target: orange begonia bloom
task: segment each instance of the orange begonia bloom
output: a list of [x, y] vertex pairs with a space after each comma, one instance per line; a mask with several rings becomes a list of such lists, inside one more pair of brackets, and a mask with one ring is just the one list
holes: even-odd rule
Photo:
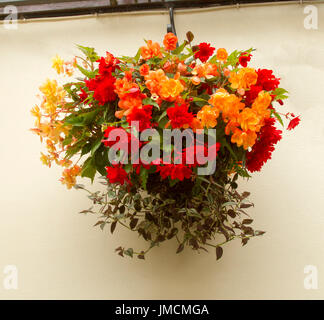
[[256, 140], [257, 136], [255, 132], [253, 131], [247, 130], [249, 131], [243, 131], [239, 129], [235, 129], [234, 133], [231, 138], [231, 142], [234, 143], [236, 143], [238, 147], [243, 146], [243, 147], [246, 151], [248, 148], [253, 146]]
[[267, 108], [270, 106], [272, 99], [269, 93], [261, 90], [252, 105], [252, 109], [257, 112], [257, 114], [263, 118], [269, 118], [270, 116], [270, 110]]
[[80, 175], [81, 171], [81, 168], [78, 166], [76, 165], [69, 169], [65, 169], [63, 172], [63, 176], [60, 180], [62, 183], [66, 185], [68, 189], [71, 189], [76, 183], [76, 176]]
[[219, 74], [218, 69], [216, 64], [208, 63], [204, 63], [206, 64], [203, 64], [195, 66], [192, 72], [193, 75], [197, 75], [199, 77], [211, 78], [214, 77], [219, 76]]
[[221, 61], [226, 61], [228, 56], [228, 54], [226, 50], [227, 49], [222, 48], [220, 48], [217, 50], [216, 57], [217, 59]]
[[230, 95], [224, 88], [219, 88], [221, 89], [217, 89], [216, 93], [213, 94], [208, 101], [211, 105], [220, 110], [222, 110], [224, 105], [225, 105], [226, 101]]
[[162, 99], [170, 102], [176, 100], [176, 99], [184, 89], [184, 87], [180, 81], [181, 80], [171, 79], [166, 79], [168, 80], [162, 82], [161, 84], [161, 88], [159, 92], [159, 94]]
[[143, 59], [148, 60], [154, 57], [157, 57], [162, 58], [162, 54], [160, 48], [160, 46], [157, 42], [153, 43], [152, 40], [148, 40], [147, 42], [147, 46], [142, 46], [141, 49], [141, 57], [142, 55]]
[[163, 42], [164, 45], [166, 50], [168, 50], [172, 51], [176, 49], [176, 47], [178, 40], [176, 36], [172, 33], [170, 32], [165, 35]]
[[222, 116], [225, 122], [232, 120], [235, 121], [241, 109], [242, 110], [243, 109], [245, 105], [241, 102], [241, 98], [240, 98], [233, 94], [229, 94], [224, 88], [219, 88], [211, 97], [208, 101], [209, 103], [220, 111], [222, 112]]
[[175, 101], [180, 94], [184, 89], [183, 83], [179, 80], [180, 74], [176, 73], [173, 79], [169, 79], [165, 74], [163, 70], [161, 69], [155, 71], [150, 71], [148, 75], [144, 77], [146, 81], [145, 84], [152, 94], [156, 94], [164, 100], [169, 101]]
[[136, 83], [132, 81], [132, 77], [131, 72], [126, 72], [124, 78], [116, 80], [115, 85], [115, 91], [119, 98], [118, 106], [122, 109], [115, 112], [115, 116], [120, 119], [124, 116], [126, 116], [131, 112], [133, 108], [142, 108], [142, 101], [147, 95], [142, 94], [139, 87]]
[[214, 128], [217, 124], [217, 119], [219, 116], [219, 110], [216, 108], [209, 105], [204, 105], [201, 110], [198, 112], [197, 117], [201, 122], [201, 124], [205, 127], [210, 128]]
[[147, 64], [143, 64], [140, 68], [139, 70], [141, 75], [144, 76], [148, 75], [150, 68]]
[[199, 119], [198, 119], [195, 117], [194, 117], [190, 126], [193, 130], [195, 133], [197, 129], [203, 129], [203, 126]]
[[146, 81], [145, 84], [147, 87], [151, 92], [152, 93], [158, 94], [158, 93], [160, 90], [162, 82], [167, 80], [168, 79], [163, 70], [161, 69], [160, 69], [156, 71], [149, 71], [149, 73], [145, 78]]
[[251, 85], [255, 85], [257, 81], [258, 76], [254, 68], [241, 68], [237, 73], [233, 71], [234, 72], [231, 72], [229, 80], [231, 84], [231, 87], [235, 89], [246, 89], [250, 88]]
[[244, 131], [248, 131], [249, 130], [257, 132], [259, 131], [261, 127], [260, 122], [260, 118], [256, 112], [250, 108], [244, 108], [244, 110], [240, 113], [238, 117], [238, 121], [241, 127]]
[[228, 122], [225, 128], [225, 133], [226, 135], [230, 135], [230, 134], [235, 132], [235, 131], [239, 125], [239, 123], [235, 121], [232, 120]]

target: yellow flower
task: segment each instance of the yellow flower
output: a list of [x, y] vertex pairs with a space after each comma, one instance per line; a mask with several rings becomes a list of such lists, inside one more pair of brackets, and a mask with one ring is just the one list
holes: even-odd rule
[[65, 97], [66, 93], [62, 87], [58, 86], [57, 81], [55, 80], [51, 80], [47, 79], [43, 85], [39, 87], [40, 91], [44, 94], [44, 98], [41, 105], [41, 108], [44, 109], [47, 114], [52, 115], [56, 112], [56, 109], [58, 105], [66, 103], [65, 102]]
[[36, 116], [36, 119], [35, 126], [38, 127], [40, 123], [42, 115], [41, 115], [39, 106], [35, 105], [35, 107], [31, 109], [31, 113], [35, 118]]
[[71, 189], [76, 183], [76, 176], [80, 175], [81, 171], [81, 169], [78, 165], [74, 165], [72, 168], [68, 168], [63, 171], [63, 175], [61, 179], [60, 178], [61, 183], [66, 185], [68, 189]]
[[52, 68], [55, 69], [58, 74], [63, 73], [64, 71], [64, 70], [63, 66], [64, 62], [59, 56], [60, 55], [56, 55], [56, 56], [52, 58], [52, 63], [53, 61]]
[[42, 153], [41, 152], [41, 156], [40, 159], [44, 165], [49, 166], [47, 167], [51, 167], [51, 162], [50, 158], [46, 155]]
[[198, 112], [197, 117], [197, 119], [199, 119], [202, 125], [207, 128], [214, 128], [217, 124], [217, 120], [216, 120], [219, 116], [219, 110], [214, 107], [208, 106], [210, 105], [206, 105], [202, 107], [202, 109]]

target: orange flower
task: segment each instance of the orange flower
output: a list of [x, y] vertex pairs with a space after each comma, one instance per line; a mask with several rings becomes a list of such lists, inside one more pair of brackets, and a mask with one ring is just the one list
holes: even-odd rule
[[81, 169], [79, 166], [75, 165], [73, 167], [69, 169], [65, 169], [63, 172], [63, 176], [60, 180], [62, 183], [66, 185], [68, 189], [71, 189], [76, 183], [76, 176], [80, 175], [81, 171]]
[[140, 68], [139, 70], [141, 75], [143, 76], [148, 75], [150, 68], [147, 64], [143, 64]]
[[244, 110], [240, 113], [238, 117], [238, 121], [241, 127], [244, 131], [248, 131], [249, 130], [258, 132], [259, 131], [261, 127], [260, 123], [260, 119], [256, 112], [250, 108], [244, 108]]
[[209, 78], [215, 77], [219, 75], [218, 69], [216, 64], [208, 63], [204, 63], [206, 64], [196, 65], [192, 72], [193, 75], [197, 75], [199, 77], [204, 77], [208, 79]]
[[176, 36], [172, 33], [170, 32], [165, 35], [163, 42], [164, 45], [166, 50], [168, 50], [172, 51], [176, 49], [176, 47], [178, 40]]
[[212, 95], [208, 101], [211, 105], [220, 110], [222, 110], [224, 105], [226, 104], [226, 102], [227, 98], [231, 95], [223, 88], [219, 88], [221, 89], [217, 89], [217, 91]]
[[115, 91], [119, 98], [118, 106], [122, 109], [115, 112], [115, 116], [120, 119], [124, 116], [126, 116], [131, 112], [133, 108], [142, 108], [142, 101], [147, 95], [142, 94], [139, 87], [136, 83], [132, 81], [132, 72], [126, 72], [124, 78], [116, 80], [115, 85]]
[[199, 119], [202, 125], [207, 128], [214, 128], [217, 124], [217, 120], [216, 120], [219, 116], [219, 110], [214, 107], [209, 106], [211, 105], [206, 105], [202, 107], [202, 108], [197, 114], [197, 119]]
[[161, 69], [160, 69], [156, 71], [149, 71], [149, 73], [145, 78], [146, 81], [145, 84], [147, 87], [151, 92], [152, 93], [158, 94], [158, 93], [160, 90], [162, 82], [166, 81], [168, 79], [163, 70]]
[[232, 120], [228, 122], [225, 128], [225, 133], [226, 135], [230, 135], [230, 133], [234, 133], [237, 128], [239, 125], [239, 123], [235, 121]]
[[236, 121], [240, 111], [241, 110], [245, 107], [244, 103], [241, 102], [241, 98], [240, 98], [233, 94], [230, 94], [227, 98], [222, 110], [222, 112], [223, 120], [226, 122], [230, 120]]
[[167, 79], [161, 83], [161, 89], [159, 92], [160, 97], [164, 100], [168, 101], [172, 101], [176, 100], [176, 99], [184, 89], [184, 87], [179, 80], [171, 79]]
[[231, 72], [229, 80], [231, 84], [231, 87], [235, 89], [246, 89], [250, 88], [251, 85], [255, 85], [257, 81], [258, 76], [254, 68], [241, 68], [237, 73], [233, 71]]
[[257, 136], [255, 132], [253, 131], [247, 130], [249, 131], [243, 131], [239, 129], [235, 129], [234, 133], [231, 138], [231, 142], [234, 143], [236, 143], [238, 147], [243, 146], [243, 147], [246, 151], [248, 148], [253, 146], [256, 140]]
[[263, 118], [269, 118], [270, 116], [270, 110], [267, 108], [269, 107], [272, 100], [272, 99], [269, 93], [261, 90], [252, 105], [252, 109], [257, 112], [257, 114]]
[[157, 57], [162, 58], [162, 54], [160, 48], [160, 46], [157, 42], [153, 43], [152, 40], [148, 40], [147, 42], [147, 46], [142, 46], [141, 49], [141, 57], [142, 55], [143, 59], [148, 60], [154, 57]]
[[217, 50], [216, 57], [217, 59], [221, 61], [226, 61], [228, 56], [228, 54], [226, 50], [227, 49], [222, 48], [220, 48]]
[[203, 129], [203, 126], [199, 119], [198, 119], [195, 117], [194, 117], [190, 126], [193, 130], [195, 133], [197, 129]]

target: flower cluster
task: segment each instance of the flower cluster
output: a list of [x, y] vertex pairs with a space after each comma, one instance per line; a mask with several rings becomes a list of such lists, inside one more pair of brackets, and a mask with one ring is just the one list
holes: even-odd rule
[[[237, 176], [249, 177], [252, 172], [259, 171], [270, 158], [278, 141], [282, 138], [282, 131], [278, 129], [278, 125], [284, 126], [284, 119], [289, 121], [287, 129], [292, 130], [300, 123], [300, 117], [288, 112], [282, 112], [283, 100], [287, 98], [287, 91], [280, 87], [280, 79], [269, 69], [254, 68], [250, 65], [254, 48], [228, 53], [225, 48], [217, 48], [206, 42], [193, 45], [194, 35], [188, 31], [186, 40], [179, 44], [176, 35], [169, 33], [165, 35], [162, 45], [149, 39], [138, 50], [134, 57], [115, 57], [110, 51], [100, 57], [93, 48], [78, 46], [84, 55], [65, 62], [57, 55], [53, 60], [53, 67], [57, 73], [70, 77], [78, 72], [78, 78], [61, 85], [55, 80], [47, 80], [40, 88], [42, 102], [31, 110], [36, 119], [34, 131], [45, 143], [48, 152], [40, 154], [42, 162], [49, 167], [53, 161], [64, 168], [63, 177], [59, 180], [69, 188], [76, 184], [76, 176], [94, 178], [97, 173], [105, 177], [108, 184], [137, 195], [144, 190], [154, 199], [177, 199], [193, 217], [203, 216], [205, 205], [215, 206], [208, 196], [209, 187], [206, 183], [224, 187], [228, 182], [233, 190], [237, 188]], [[190, 131], [192, 140], [190, 145], [166, 145], [161, 138], [165, 130]], [[220, 224], [212, 228], [207, 236], [203, 232], [212, 221], [207, 220], [205, 225], [198, 225], [197, 233], [203, 244], [213, 232], [224, 233], [226, 239], [231, 238]], [[207, 155], [212, 150], [214, 156], [207, 158], [216, 161], [216, 170], [204, 177], [199, 169], [206, 168], [206, 163], [198, 162], [199, 154]], [[211, 137], [210, 129], [214, 130], [216, 137], [212, 144], [197, 143], [200, 133], [207, 139]], [[159, 137], [150, 136], [143, 140], [140, 135], [148, 129], [158, 131]], [[149, 156], [148, 145], [156, 145], [159, 152], [155, 157]], [[190, 232], [185, 230], [193, 248], [198, 248]], [[237, 224], [246, 236], [253, 231]], [[217, 201], [225, 202], [224, 193], [217, 193]], [[183, 216], [183, 210], [173, 216], [176, 222]], [[171, 155], [167, 161], [162, 155], [164, 151]], [[159, 217], [160, 226], [163, 231], [163, 217]], [[194, 201], [194, 194], [203, 197]], [[148, 160], [141, 158], [146, 151]], [[236, 196], [239, 202], [245, 198]], [[234, 198], [234, 192], [227, 195]], [[235, 216], [233, 209], [229, 215]], [[218, 213], [214, 219], [220, 219]], [[183, 162], [177, 161], [180, 156]], [[114, 159], [109, 158], [114, 153]]]

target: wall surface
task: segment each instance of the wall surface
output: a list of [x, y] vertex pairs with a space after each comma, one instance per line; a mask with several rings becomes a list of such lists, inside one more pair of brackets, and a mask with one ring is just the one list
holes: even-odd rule
[[[146, 261], [119, 258], [113, 251], [116, 247], [130, 243], [139, 248], [144, 244], [134, 235], [121, 230], [112, 238], [108, 232], [92, 227], [97, 217], [76, 214], [91, 205], [82, 191], [67, 191], [58, 181], [61, 169], [44, 167], [39, 160], [40, 144], [38, 138], [27, 130], [34, 125], [29, 110], [37, 101], [37, 88], [47, 77], [55, 77], [50, 60], [56, 53], [67, 59], [77, 52], [74, 43], [96, 47], [102, 55], [106, 49], [116, 54], [134, 54], [145, 38], [162, 42], [169, 16], [162, 13], [115, 15], [47, 21], [21, 22], [16, 30], [6, 30], [0, 24], [0, 88], [1, 106], [0, 129], [1, 138], [0, 159], [1, 168], [0, 205], [0, 298], [5, 299], [99, 299], [278, 299], [324, 299], [324, 279], [323, 142], [324, 135], [323, 116], [324, 64], [324, 4], [318, 4], [318, 30], [304, 29], [304, 5], [290, 5], [178, 12], [175, 17], [178, 35], [182, 40], [189, 29], [195, 34], [197, 42], [211, 42], [217, 47], [225, 47], [230, 51], [237, 48], [257, 47], [252, 66], [271, 67], [282, 80], [282, 86], [289, 90], [291, 97], [282, 109], [302, 115], [301, 125], [293, 132], [286, 132], [272, 158], [261, 174], [255, 174], [252, 180], [243, 183], [242, 188], [251, 191], [255, 207], [251, 212], [256, 228], [268, 231], [262, 238], [254, 239], [243, 249], [238, 241], [228, 244], [221, 260], [216, 262], [214, 252], [197, 254], [188, 250], [179, 255], [175, 255], [176, 244], [171, 242], [151, 252]], [[18, 290], [6, 290], [2, 285], [5, 275], [3, 271], [8, 264], [18, 266]], [[318, 290], [304, 289], [304, 268], [307, 264], [316, 266], [318, 271]]]

